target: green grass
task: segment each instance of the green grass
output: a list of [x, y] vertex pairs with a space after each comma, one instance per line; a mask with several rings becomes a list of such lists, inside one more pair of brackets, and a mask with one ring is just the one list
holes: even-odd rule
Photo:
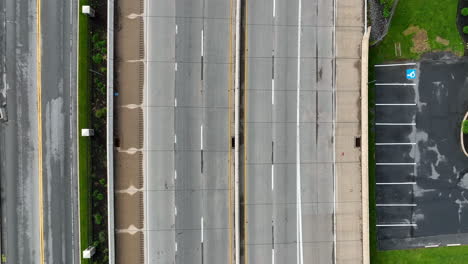
[[[81, 251], [85, 249], [91, 244], [92, 240], [91, 197], [90, 191], [91, 157], [91, 143], [89, 137], [81, 137], [81, 128], [90, 128], [90, 117], [91, 113], [90, 104], [90, 77], [89, 73], [90, 61], [90, 29], [88, 17], [79, 12], [79, 21], [78, 74], [78, 150], [79, 154], [78, 161], [79, 189], [80, 235], [80, 239]], [[80, 0], [80, 11], [82, 5], [88, 3], [88, 0]], [[81, 263], [85, 264], [89, 263], [87, 259], [81, 259]], [[79, 253], [82, 257], [82, 252]]]
[[[370, 56], [371, 61], [380, 62], [392, 60], [418, 59], [421, 54], [410, 52], [413, 45], [412, 39], [413, 35], [404, 36], [403, 32], [411, 25], [417, 26], [422, 29], [426, 30], [428, 35], [428, 42], [430, 46], [430, 51], [438, 51], [449, 50], [458, 55], [462, 54], [464, 49], [462, 40], [459, 35], [456, 25], [457, 5], [459, 0], [439, 0], [435, 1], [419, 0], [404, 0], [398, 2], [391, 24], [388, 34], [381, 43], [371, 49]], [[450, 41], [449, 45], [445, 46], [435, 41], [437, 36]], [[395, 43], [401, 43], [401, 57], [395, 55]]]
[[[390, 61], [419, 59], [421, 54], [414, 53], [410, 50], [413, 45], [412, 35], [406, 36], [402, 34], [411, 24], [427, 31], [430, 51], [450, 50], [458, 55], [462, 55], [464, 46], [456, 26], [456, 20], [458, 0], [440, 0], [436, 1], [418, 0], [401, 0], [398, 4], [388, 34], [382, 42], [370, 49], [369, 66], [369, 81], [375, 80], [373, 65]], [[375, 189], [375, 134], [373, 128], [374, 114], [373, 109], [375, 102], [375, 85], [371, 82], [369, 86], [369, 167], [370, 239], [371, 263], [376, 264], [437, 264], [444, 263], [457, 264], [468, 263], [468, 246], [456, 247], [447, 247], [424, 249], [381, 251], [377, 251], [376, 226]], [[449, 40], [450, 44], [446, 46], [435, 42], [436, 36]], [[394, 45], [398, 41], [401, 45], [401, 56], [396, 56]]]

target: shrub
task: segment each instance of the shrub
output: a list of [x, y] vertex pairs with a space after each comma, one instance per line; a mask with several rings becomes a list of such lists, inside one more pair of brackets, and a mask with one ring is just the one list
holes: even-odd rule
[[99, 53], [98, 53], [92, 56], [93, 63], [94, 62], [96, 64], [100, 64], [104, 61], [104, 57]]
[[466, 7], [461, 10], [461, 14], [464, 16], [468, 16], [468, 8]]
[[463, 28], [463, 32], [466, 34], [468, 34], [468, 26], [464, 26]]
[[106, 179], [102, 178], [99, 180], [99, 182], [102, 186], [106, 186]]
[[462, 124], [462, 130], [464, 134], [468, 134], [468, 120], [464, 120]]
[[100, 119], [106, 116], [106, 108], [104, 107], [102, 108], [101, 108], [97, 110], [96, 110], [95, 114], [96, 118]]
[[98, 234], [98, 238], [99, 242], [103, 243], [104, 242], [106, 241], [107, 237], [107, 235], [105, 231], [100, 231]]
[[385, 18], [389, 18], [391, 13], [390, 12], [389, 8], [386, 6], [385, 6], [383, 10], [383, 17]]
[[100, 225], [101, 225], [102, 221], [103, 218], [101, 214], [97, 213], [98, 214], [94, 214], [93, 216], [95, 224]]

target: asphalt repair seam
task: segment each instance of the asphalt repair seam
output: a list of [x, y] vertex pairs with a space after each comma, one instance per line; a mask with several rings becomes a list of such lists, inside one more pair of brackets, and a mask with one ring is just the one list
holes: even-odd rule
[[460, 123], [468, 107], [468, 60], [454, 57], [446, 53], [427, 55], [418, 63], [413, 62], [376, 66], [376, 121], [376, 192], [377, 230], [378, 246], [380, 250], [387, 250], [461, 245], [468, 244], [468, 177], [464, 177], [468, 172], [467, 160], [459, 147], [459, 137]]

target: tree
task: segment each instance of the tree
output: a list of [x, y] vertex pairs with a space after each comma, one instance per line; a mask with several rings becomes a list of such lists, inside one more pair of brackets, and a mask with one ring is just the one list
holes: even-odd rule
[[468, 134], [468, 120], [464, 120], [462, 124], [462, 131], [464, 134]]
[[468, 34], [468, 26], [464, 26], [463, 28], [463, 32], [466, 34]]

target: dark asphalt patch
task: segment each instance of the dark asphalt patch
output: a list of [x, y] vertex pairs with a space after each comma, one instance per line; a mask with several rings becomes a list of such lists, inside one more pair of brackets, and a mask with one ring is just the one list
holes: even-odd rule
[[[376, 207], [378, 248], [382, 250], [402, 249], [424, 247], [433, 245], [444, 246], [448, 244], [468, 244], [468, 175], [468, 158], [462, 153], [459, 142], [460, 124], [463, 117], [468, 108], [468, 60], [439, 55], [425, 58], [416, 66], [375, 67], [376, 83], [415, 83], [415, 86], [407, 85], [376, 85], [376, 104], [416, 104], [416, 106], [380, 105], [375, 106], [375, 123], [415, 123], [415, 125], [375, 125], [376, 143], [375, 159], [377, 163], [400, 163], [391, 165], [376, 165], [376, 202], [381, 205], [390, 204], [403, 206], [380, 206]], [[406, 80], [406, 71], [409, 67], [417, 70], [417, 80]], [[400, 143], [415, 143], [412, 145], [397, 145]], [[416, 163], [414, 165], [401, 163]]]

